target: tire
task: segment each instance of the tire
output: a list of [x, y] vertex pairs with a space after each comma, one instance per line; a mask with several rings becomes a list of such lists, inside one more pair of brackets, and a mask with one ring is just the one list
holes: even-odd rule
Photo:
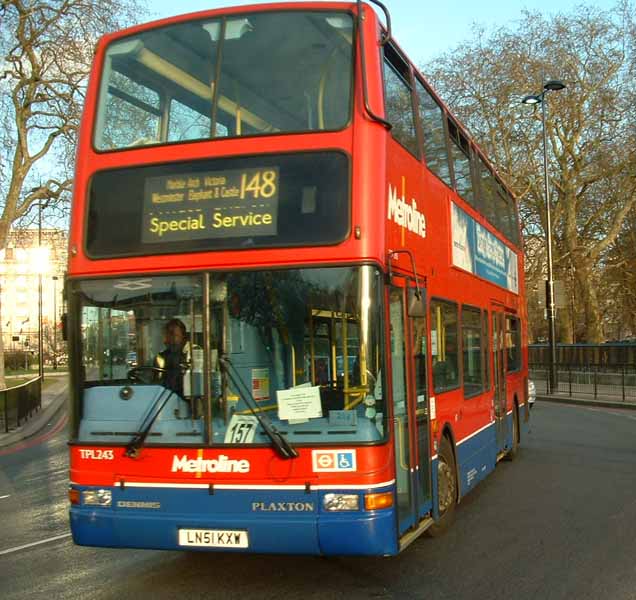
[[437, 477], [437, 495], [439, 518], [427, 530], [427, 534], [431, 537], [437, 537], [443, 534], [452, 524], [457, 503], [457, 475], [455, 459], [449, 439], [444, 435], [441, 440], [438, 456]]
[[515, 459], [518, 454], [519, 444], [520, 439], [519, 420], [519, 413], [516, 403], [513, 412], [513, 426], [512, 447], [508, 451], [504, 459], [507, 461], [511, 461]]

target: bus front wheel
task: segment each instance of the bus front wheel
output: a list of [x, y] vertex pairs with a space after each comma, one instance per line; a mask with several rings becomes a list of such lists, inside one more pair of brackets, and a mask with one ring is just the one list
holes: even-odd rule
[[438, 519], [427, 530], [428, 535], [432, 537], [436, 537], [444, 533], [450, 526], [453, 520], [457, 501], [457, 488], [456, 467], [455, 460], [450, 441], [446, 436], [443, 436], [439, 448], [437, 466], [437, 485]]

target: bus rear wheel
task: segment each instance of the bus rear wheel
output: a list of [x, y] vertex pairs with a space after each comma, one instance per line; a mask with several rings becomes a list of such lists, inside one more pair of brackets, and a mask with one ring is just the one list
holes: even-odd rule
[[427, 530], [428, 536], [435, 537], [442, 535], [449, 528], [453, 521], [457, 500], [457, 488], [456, 467], [455, 460], [450, 441], [446, 436], [443, 436], [439, 447], [437, 466], [437, 497], [439, 518]]
[[519, 417], [518, 409], [515, 403], [512, 418], [512, 446], [506, 454], [504, 460], [509, 461], [514, 460], [518, 453], [519, 444], [520, 440]]

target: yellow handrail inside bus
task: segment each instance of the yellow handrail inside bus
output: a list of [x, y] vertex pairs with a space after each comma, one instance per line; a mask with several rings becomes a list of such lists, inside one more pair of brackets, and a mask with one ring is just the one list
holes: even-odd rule
[[[192, 76], [173, 64], [145, 48], [141, 48], [135, 57], [140, 63], [159, 74], [173, 81], [185, 89], [205, 100], [212, 101], [214, 82], [208, 86], [198, 79]], [[225, 96], [220, 95], [218, 101], [219, 108], [238, 119], [261, 131], [276, 131], [275, 127], [253, 113], [247, 110]]]
[[[397, 441], [399, 448], [399, 454], [400, 466], [403, 470], [408, 472], [409, 468], [406, 462], [405, 452], [405, 443], [403, 429], [403, 421], [402, 417], [395, 416], [395, 420], [397, 428]], [[398, 451], [397, 447], [395, 451]]]

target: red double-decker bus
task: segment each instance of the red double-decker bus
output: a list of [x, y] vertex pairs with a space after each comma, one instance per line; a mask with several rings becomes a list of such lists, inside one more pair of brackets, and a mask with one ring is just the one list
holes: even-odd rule
[[75, 543], [96, 546], [319, 554], [395, 555], [424, 531], [439, 535], [451, 522], [456, 504], [505, 457], [514, 457], [528, 421], [526, 325], [523, 267], [516, 203], [488, 161], [393, 40], [387, 20], [363, 3], [294, 2], [209, 11], [156, 22], [106, 36], [97, 47], [78, 148], [67, 283], [69, 344], [71, 360], [70, 522]]

